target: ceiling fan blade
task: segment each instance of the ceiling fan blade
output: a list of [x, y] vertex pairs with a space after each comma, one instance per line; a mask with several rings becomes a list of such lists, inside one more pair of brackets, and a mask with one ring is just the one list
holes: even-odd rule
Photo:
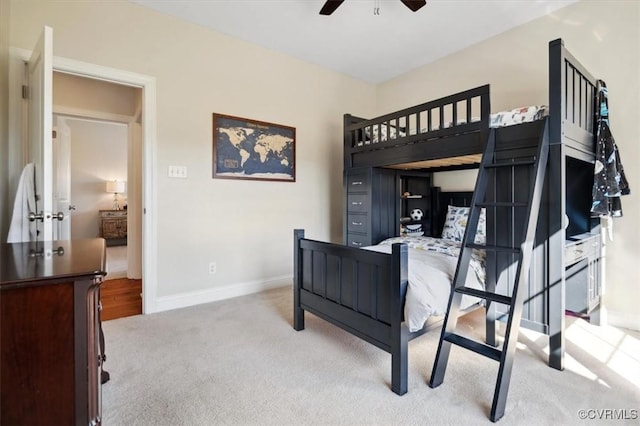
[[415, 12], [427, 4], [425, 0], [401, 0], [404, 5], [414, 12]]
[[321, 16], [322, 15], [330, 15], [342, 4], [344, 0], [327, 0], [320, 11]]

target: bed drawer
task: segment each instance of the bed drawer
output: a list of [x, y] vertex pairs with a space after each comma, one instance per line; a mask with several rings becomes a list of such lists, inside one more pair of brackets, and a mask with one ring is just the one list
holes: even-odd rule
[[352, 232], [367, 233], [369, 226], [369, 218], [367, 214], [348, 214], [347, 219], [347, 228], [348, 232]]
[[354, 174], [350, 174], [347, 179], [347, 193], [364, 192], [368, 192], [370, 187], [370, 182], [369, 175], [365, 173], [358, 173]]
[[369, 198], [367, 194], [349, 194], [347, 198], [347, 212], [361, 212], [366, 213], [370, 209], [368, 208]]

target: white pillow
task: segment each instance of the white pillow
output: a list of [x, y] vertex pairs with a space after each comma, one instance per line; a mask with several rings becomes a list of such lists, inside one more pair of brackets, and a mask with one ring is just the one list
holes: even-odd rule
[[[451, 240], [451, 241], [462, 242], [470, 209], [469, 207], [459, 207], [448, 205], [447, 213], [442, 233], [441, 238]], [[486, 244], [486, 209], [482, 207], [479, 219], [477, 233], [476, 231], [475, 243], [482, 244]]]

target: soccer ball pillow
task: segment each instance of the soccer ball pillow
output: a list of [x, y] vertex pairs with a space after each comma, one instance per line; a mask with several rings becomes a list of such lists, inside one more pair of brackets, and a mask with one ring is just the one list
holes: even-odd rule
[[416, 221], [420, 221], [423, 217], [423, 211], [420, 209], [414, 209], [410, 212], [410, 216], [412, 220]]

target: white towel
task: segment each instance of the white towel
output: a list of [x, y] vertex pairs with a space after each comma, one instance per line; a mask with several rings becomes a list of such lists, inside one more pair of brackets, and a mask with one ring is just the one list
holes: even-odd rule
[[34, 172], [35, 170], [33, 163], [29, 163], [24, 168], [20, 177], [14, 203], [13, 213], [7, 239], [7, 243], [18, 242], [36, 241], [35, 228], [35, 222], [30, 222], [28, 216], [30, 212], [36, 212]]

